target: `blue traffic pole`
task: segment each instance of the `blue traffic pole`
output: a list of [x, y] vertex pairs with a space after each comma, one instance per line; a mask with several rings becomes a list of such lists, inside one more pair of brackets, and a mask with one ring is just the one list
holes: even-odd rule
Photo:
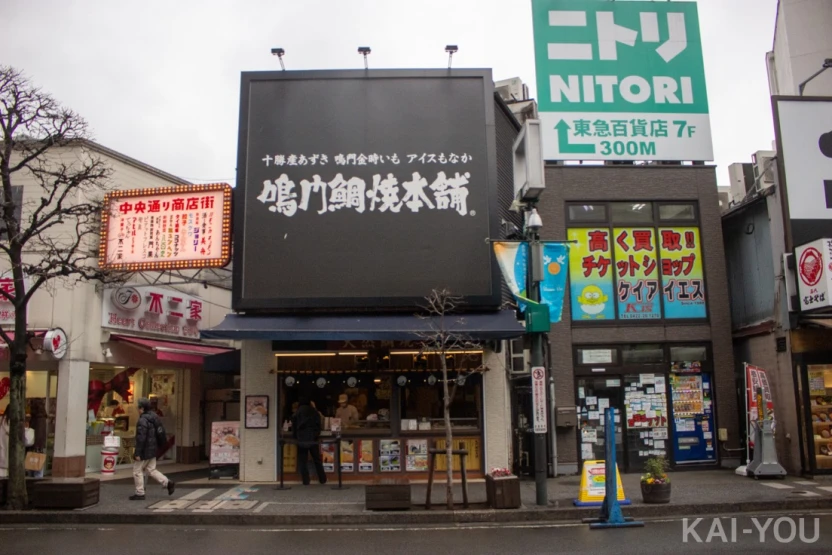
[[596, 519], [588, 519], [584, 522], [590, 522], [590, 529], [626, 527], [640, 527], [645, 526], [643, 522], [624, 517], [617, 497], [618, 481], [616, 457], [615, 424], [615, 409], [611, 407], [605, 409], [605, 433], [606, 437], [605, 444], [605, 498], [602, 504], [600, 518]]

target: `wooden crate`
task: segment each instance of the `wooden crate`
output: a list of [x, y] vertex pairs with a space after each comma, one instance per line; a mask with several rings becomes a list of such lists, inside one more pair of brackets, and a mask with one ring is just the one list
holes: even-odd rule
[[509, 509], [520, 508], [521, 504], [520, 489], [520, 483], [519, 478], [515, 476], [503, 477], [494, 477], [486, 475], [486, 483], [487, 497], [489, 506], [496, 509]]
[[73, 509], [86, 507], [99, 503], [100, 480], [91, 478], [65, 478], [63, 479], [49, 479], [38, 482], [34, 489], [34, 507], [40, 509]]
[[365, 506], [367, 510], [409, 510], [411, 507], [411, 486], [409, 480], [404, 478], [397, 478], [395, 479], [382, 479], [372, 484], [365, 485]]

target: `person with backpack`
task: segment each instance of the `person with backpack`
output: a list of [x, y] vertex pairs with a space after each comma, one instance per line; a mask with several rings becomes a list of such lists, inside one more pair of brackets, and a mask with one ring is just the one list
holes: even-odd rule
[[151, 404], [148, 398], [143, 398], [138, 401], [140, 414], [136, 430], [136, 440], [135, 444], [133, 472], [136, 493], [128, 499], [133, 500], [145, 500], [144, 474], [147, 473], [172, 495], [175, 489], [175, 484], [164, 475], [156, 469], [157, 455], [159, 448], [164, 446], [167, 440], [166, 433], [160, 419], [151, 409]]

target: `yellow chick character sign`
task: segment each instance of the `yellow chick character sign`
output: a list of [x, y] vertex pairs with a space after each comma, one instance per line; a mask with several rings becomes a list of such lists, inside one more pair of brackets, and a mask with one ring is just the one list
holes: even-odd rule
[[568, 239], [575, 242], [569, 250], [569, 265], [570, 291], [573, 320], [598, 320], [615, 318], [615, 308], [613, 286], [612, 248], [610, 242], [610, 231], [606, 228], [573, 228], [568, 230]]
[[579, 298], [579, 305], [580, 309], [584, 314], [584, 318], [597, 317], [603, 317], [603, 312], [609, 297], [603, 294], [602, 290], [597, 286], [591, 285], [584, 287]]

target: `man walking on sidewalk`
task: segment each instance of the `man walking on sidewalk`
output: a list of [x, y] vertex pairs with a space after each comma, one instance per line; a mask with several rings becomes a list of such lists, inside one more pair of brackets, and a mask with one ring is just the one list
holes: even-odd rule
[[156, 469], [156, 457], [159, 444], [157, 438], [157, 434], [161, 427], [161, 420], [151, 409], [151, 404], [148, 399], [143, 398], [138, 401], [140, 415], [136, 430], [136, 439], [134, 455], [133, 471], [136, 493], [128, 499], [133, 500], [145, 500], [144, 475], [146, 473], [168, 490], [169, 495], [173, 494], [175, 487], [174, 483]]

